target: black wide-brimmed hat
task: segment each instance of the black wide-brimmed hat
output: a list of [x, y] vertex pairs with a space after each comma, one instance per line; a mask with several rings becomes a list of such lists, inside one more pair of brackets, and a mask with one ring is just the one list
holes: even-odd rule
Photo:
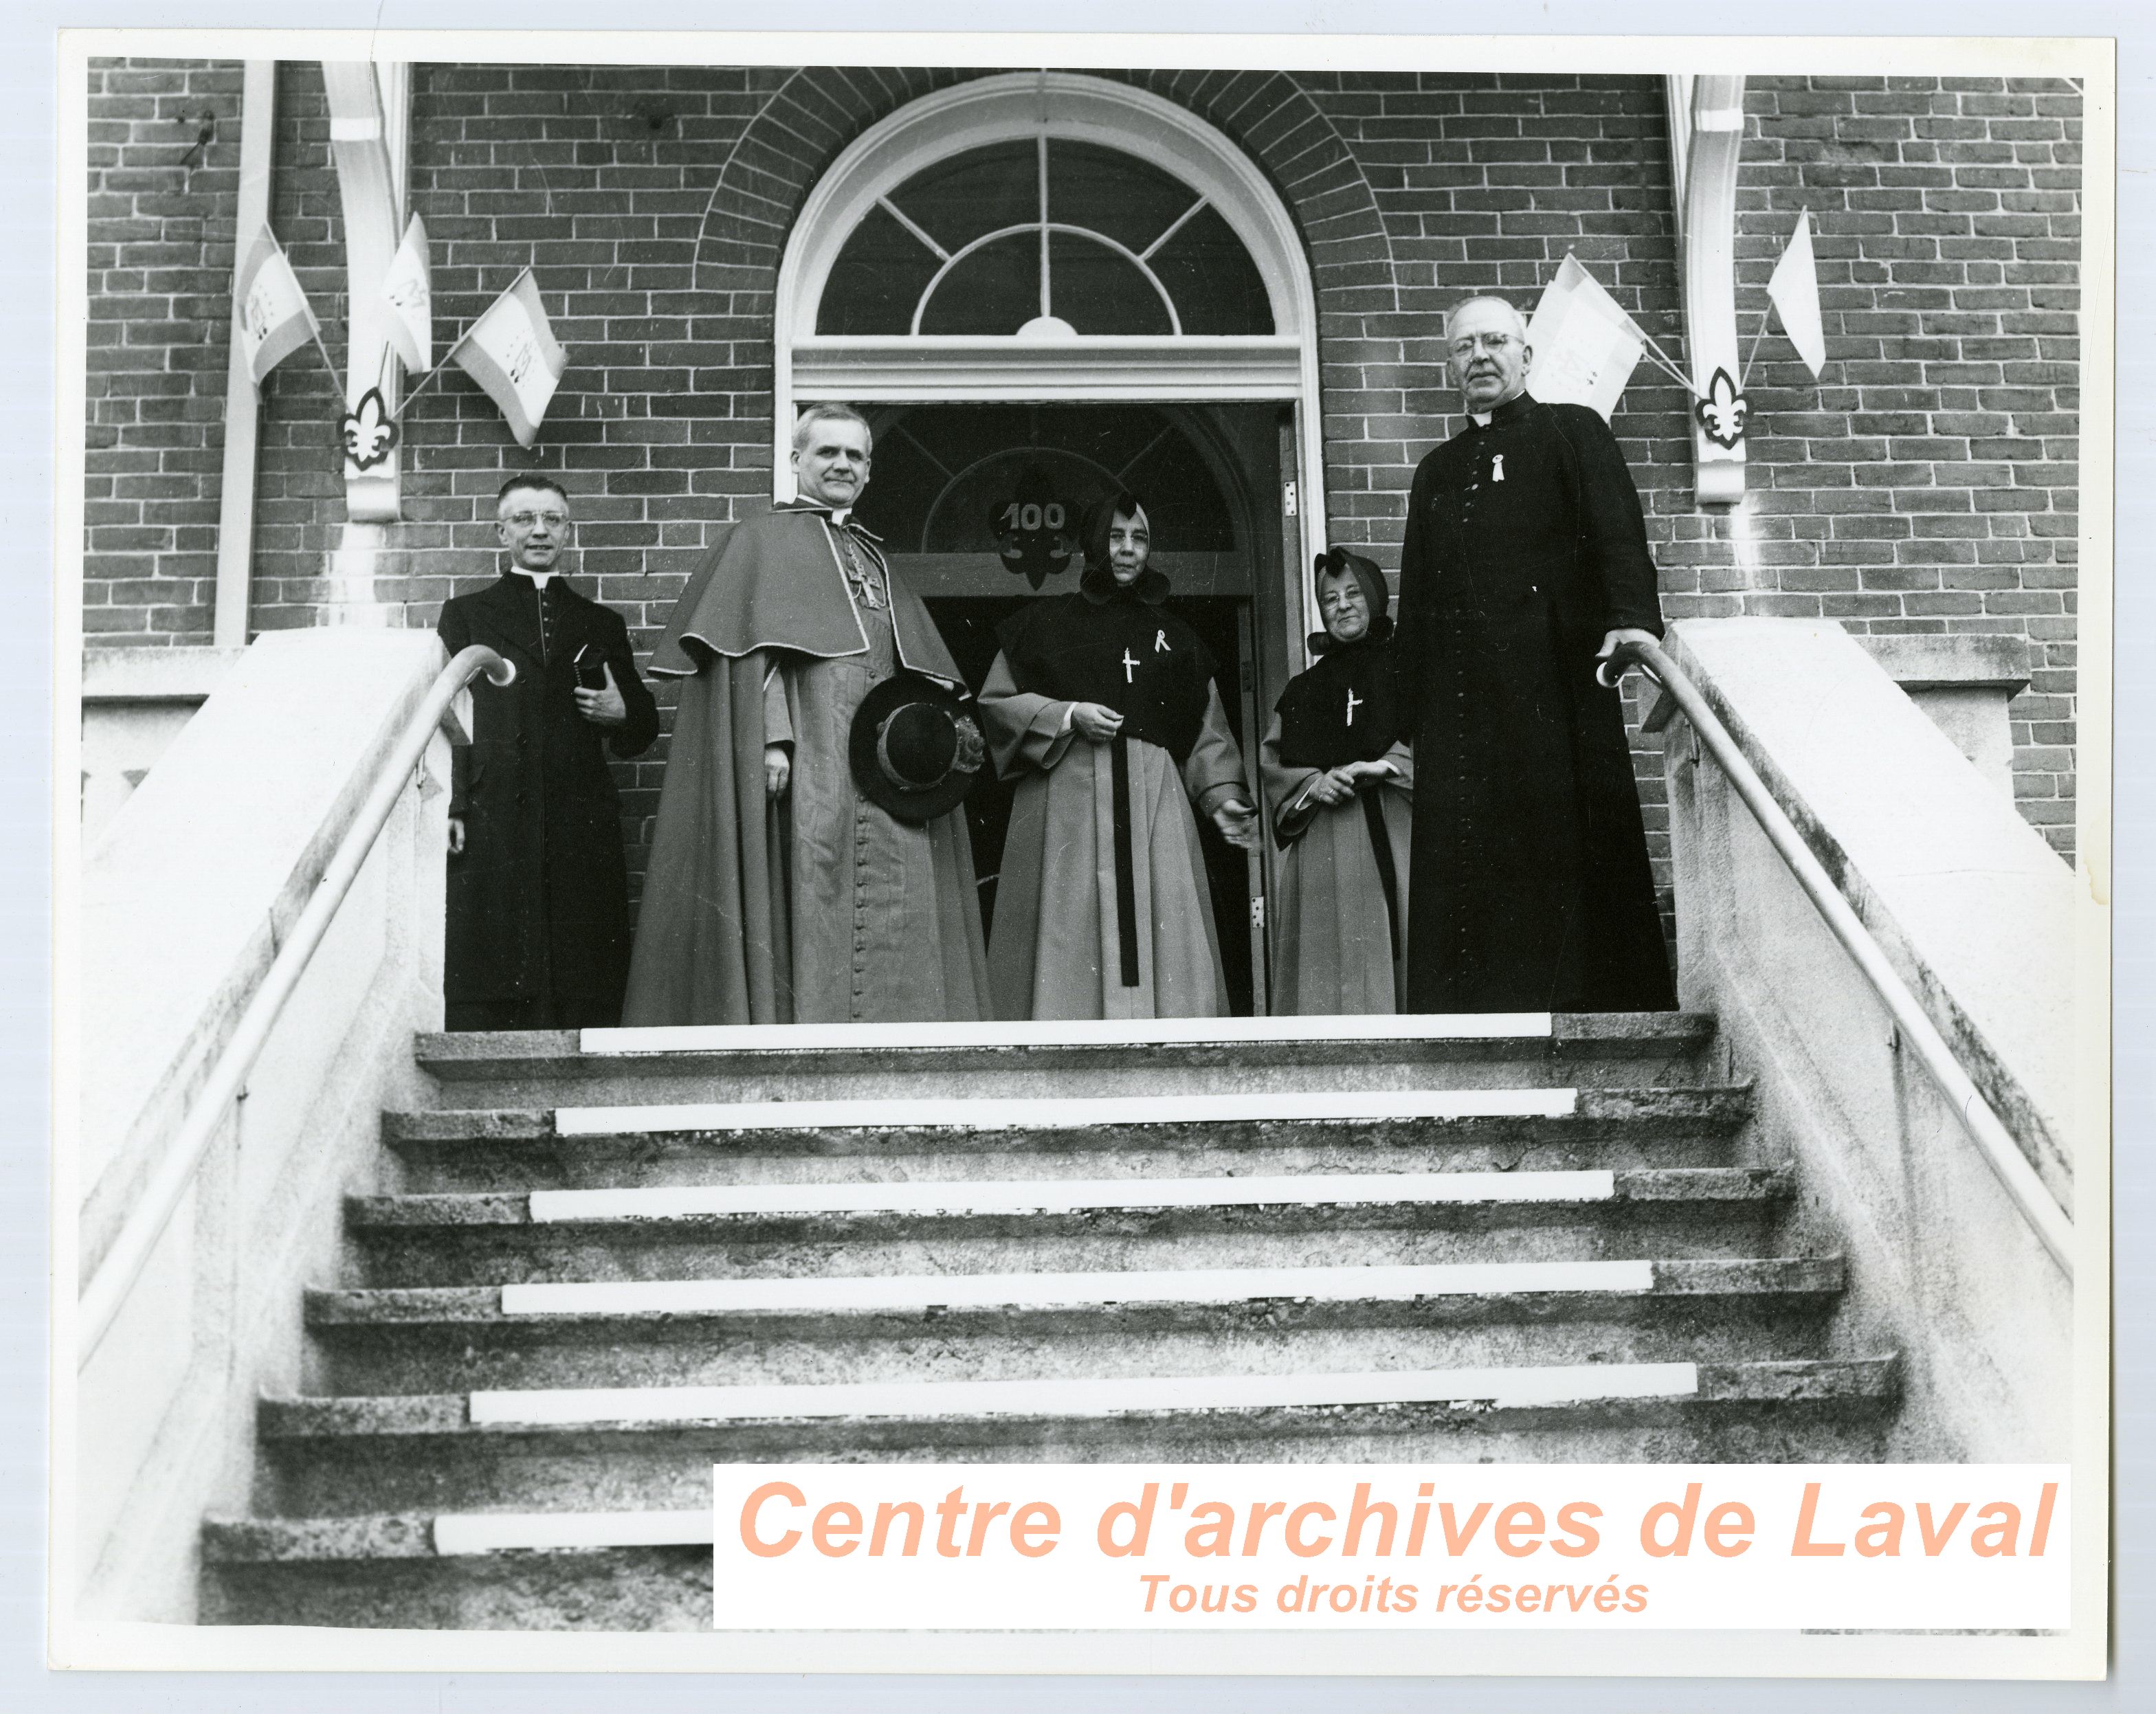
[[966, 698], [939, 682], [917, 674], [902, 673], [873, 687], [857, 709], [850, 732], [850, 763], [858, 789], [896, 819], [911, 823], [924, 823], [957, 808], [976, 783], [990, 774], [987, 746], [977, 717]]

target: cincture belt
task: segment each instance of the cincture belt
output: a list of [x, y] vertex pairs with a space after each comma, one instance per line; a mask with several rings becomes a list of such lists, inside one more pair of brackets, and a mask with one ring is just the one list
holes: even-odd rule
[[1119, 731], [1111, 741], [1113, 843], [1119, 946], [1121, 985], [1127, 988], [1141, 986], [1130, 794], [1131, 781], [1127, 739]]
[[1398, 883], [1394, 855], [1383, 815], [1381, 797], [1383, 786], [1358, 793], [1371, 841], [1387, 914], [1393, 962], [1397, 965], [1402, 958], [1402, 941], [1398, 898]]

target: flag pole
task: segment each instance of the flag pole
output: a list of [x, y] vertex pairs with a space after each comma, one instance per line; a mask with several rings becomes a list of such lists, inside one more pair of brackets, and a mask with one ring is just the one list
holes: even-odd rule
[[1696, 398], [1701, 396], [1697, 386], [1643, 330], [1639, 330], [1646, 349], [1652, 352], [1660, 367]]
[[450, 346], [444, 357], [406, 395], [389, 419], [393, 422], [401, 422], [402, 416], [420, 393], [449, 363], [465, 340], [461, 335]]
[[1738, 392], [1743, 392], [1760, 344], [1763, 341], [1772, 314], [1771, 301], [1769, 306], [1762, 310], [1760, 323], [1745, 361], [1742, 375], [1738, 381]]
[[324, 362], [334, 384], [338, 384], [341, 397], [341, 387], [339, 382], [338, 372], [323, 342], [318, 324], [314, 324], [310, 315], [311, 341]]

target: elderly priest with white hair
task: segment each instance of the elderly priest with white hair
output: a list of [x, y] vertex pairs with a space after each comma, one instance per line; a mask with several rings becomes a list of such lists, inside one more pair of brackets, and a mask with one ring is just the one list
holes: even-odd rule
[[1531, 354], [1520, 312], [1502, 299], [1478, 295], [1457, 306], [1446, 324], [1450, 370], [1468, 419], [1461, 431], [1422, 460], [1413, 481], [1402, 554], [1398, 654], [1415, 759], [1406, 1010], [1420, 1013], [1659, 1010], [1675, 1006], [1619, 691], [1598, 681], [1597, 667], [1662, 634], [1656, 579], [1637, 492], [1611, 429], [1591, 408], [1539, 403], [1525, 390]]
[[988, 1015], [984, 939], [962, 798], [987, 769], [986, 746], [955, 665], [919, 598], [896, 578], [873, 538], [852, 516], [870, 470], [870, 426], [850, 406], [810, 405], [796, 421], [792, 459], [798, 498], [734, 526], [691, 577], [652, 657], [650, 672], [682, 684], [623, 1011], [627, 1025], [973, 1020]]

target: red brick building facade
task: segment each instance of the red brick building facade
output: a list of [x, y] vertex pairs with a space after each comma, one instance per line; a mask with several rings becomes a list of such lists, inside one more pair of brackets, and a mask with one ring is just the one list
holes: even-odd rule
[[[1738, 335], [1748, 347], [1769, 272], [1801, 208], [1814, 219], [1830, 364], [1816, 383], [1775, 331], [1753, 371], [1746, 498], [1734, 508], [1697, 505], [1686, 394], [1643, 364], [1614, 418], [1645, 500], [1668, 616], [1822, 616], [1857, 632], [2002, 634], [2027, 641], [2032, 682], [2012, 706], [2015, 791], [2023, 813], [2068, 856], [2073, 838], [2080, 95], [2071, 85], [2041, 80], [1748, 79], [1736, 203]], [[648, 645], [701, 549], [773, 495], [775, 321], [782, 257], [804, 201], [850, 143], [909, 103], [983, 74], [927, 69], [413, 66], [405, 198], [431, 234], [438, 348], [528, 264], [572, 362], [534, 448], [521, 451], [489, 399], [451, 369], [406, 418], [400, 521], [386, 528], [372, 587], [394, 621], [430, 626], [444, 598], [494, 575], [493, 495], [506, 471], [543, 468], [575, 496], [583, 587], [619, 609]], [[1314, 293], [1327, 532], [1394, 567], [1414, 464], [1458, 425], [1441, 362], [1441, 311], [1468, 292], [1499, 290], [1528, 309], [1569, 251], [1681, 362], [1686, 338], [1670, 122], [1662, 80], [1623, 77], [1193, 72], [1101, 73], [1194, 114], [1242, 151], [1294, 222]], [[238, 64], [128, 61], [95, 66], [90, 100], [90, 314], [85, 642], [96, 646], [207, 642], [213, 605], [241, 127]], [[264, 387], [249, 629], [336, 618], [331, 563], [346, 522], [335, 436], [339, 384], [302, 351]], [[280, 65], [270, 215], [342, 362], [346, 259], [321, 68]], [[641, 844], [664, 766], [664, 745], [624, 769], [632, 845]]]

